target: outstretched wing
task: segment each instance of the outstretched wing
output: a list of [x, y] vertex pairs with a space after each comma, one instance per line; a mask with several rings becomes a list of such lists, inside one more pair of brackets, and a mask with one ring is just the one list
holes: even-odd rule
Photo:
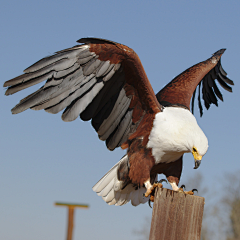
[[13, 115], [19, 113], [29, 108], [35, 110], [39, 110], [43, 109], [48, 112], [55, 114], [63, 110], [62, 117], [63, 121], [74, 121], [79, 115], [82, 120], [87, 121], [91, 119], [92, 125], [97, 132], [100, 139], [105, 141], [108, 148], [112, 150], [121, 145], [134, 134], [136, 136], [137, 131], [141, 132], [139, 126], [151, 116], [160, 111], [160, 105], [157, 100], [139, 58], [135, 52], [126, 46], [117, 43], [102, 39], [92, 38], [85, 38], [77, 41], [84, 44], [57, 52], [53, 55], [42, 59], [26, 69], [24, 74], [15, 78], [5, 82], [4, 87], [8, 87], [5, 95], [10, 95], [46, 80], [45, 84], [38, 90], [21, 100], [12, 110]]
[[222, 49], [214, 53], [212, 57], [203, 62], [201, 62], [193, 66], [182, 73], [175, 78], [167, 85], [156, 95], [159, 102], [163, 105], [177, 105], [185, 107], [190, 110], [190, 100], [191, 102], [191, 109], [193, 114], [194, 108], [194, 102], [197, 91], [198, 93], [198, 104], [201, 117], [203, 112], [201, 101], [201, 88], [202, 90], [202, 98], [203, 98], [205, 107], [208, 109], [212, 103], [218, 106], [218, 102], [217, 97], [223, 101], [222, 95], [217, 86], [215, 81], [217, 80], [222, 87], [227, 91], [232, 92], [232, 88], [228, 85], [234, 85], [233, 81], [226, 77], [227, 73], [223, 69], [221, 63], [221, 55], [224, 53], [225, 49]]
[[[208, 110], [211, 104], [218, 106], [218, 98], [222, 101], [223, 101], [223, 97], [215, 81], [217, 80], [221, 87], [228, 91], [228, 92], [232, 92], [232, 88], [228, 85], [234, 85], [233, 81], [231, 80], [227, 77], [227, 73], [223, 70], [221, 63], [221, 59], [220, 58], [216, 66], [206, 74], [204, 78], [199, 82], [198, 86], [198, 104], [200, 112], [200, 116], [204, 115], [203, 114], [203, 110], [201, 102], [201, 84], [202, 86], [202, 99], [204, 100], [204, 104], [207, 110]], [[196, 88], [193, 94], [191, 102], [191, 110], [193, 114], [194, 112], [194, 102], [197, 89], [197, 88]]]

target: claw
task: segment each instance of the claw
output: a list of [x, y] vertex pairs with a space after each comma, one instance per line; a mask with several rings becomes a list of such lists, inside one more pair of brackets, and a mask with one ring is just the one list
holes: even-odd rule
[[150, 202], [154, 202], [154, 199], [155, 189], [158, 187], [162, 188], [162, 182], [165, 182], [163, 181], [168, 182], [164, 179], [163, 179], [159, 181], [154, 183], [150, 189], [147, 189], [147, 190], [143, 196], [148, 197], [149, 197], [148, 203], [150, 208], [151, 207], [152, 208], [151, 204], [150, 203]]
[[164, 182], [168, 183], [166, 179], [162, 179], [159, 181], [157, 182], [160, 183]]
[[198, 194], [198, 190], [196, 189], [192, 189], [192, 192], [196, 191]]
[[184, 189], [182, 188], [186, 189], [186, 186], [185, 185], [181, 185], [180, 188], [181, 188]]
[[151, 204], [151, 200], [149, 198], [148, 203], [150, 208], [152, 208]]

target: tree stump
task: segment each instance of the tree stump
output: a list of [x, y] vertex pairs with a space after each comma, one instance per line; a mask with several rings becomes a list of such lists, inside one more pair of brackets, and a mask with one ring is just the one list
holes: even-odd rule
[[154, 202], [150, 234], [149, 240], [200, 240], [201, 236], [202, 218], [203, 216], [204, 204], [205, 198], [192, 195], [188, 195], [184, 193], [171, 190], [163, 188], [158, 188], [155, 192]]

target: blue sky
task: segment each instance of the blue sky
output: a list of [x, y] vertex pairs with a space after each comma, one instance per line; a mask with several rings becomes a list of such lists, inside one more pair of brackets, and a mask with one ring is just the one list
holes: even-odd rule
[[[217, 109], [214, 105], [200, 118], [196, 108], [195, 114], [199, 124], [209, 139], [209, 149], [203, 160], [199, 170], [193, 170], [193, 157], [189, 154], [184, 156], [184, 168], [181, 183], [188, 185], [185, 180], [199, 171], [204, 175], [204, 184], [214, 190], [221, 186], [224, 173], [240, 169], [239, 156], [240, 129], [239, 124], [240, 117], [239, 106], [240, 99], [239, 70], [240, 35], [239, 28], [240, 17], [239, 13], [240, 5], [239, 1], [87, 1], [57, 1], [53, 0], [43, 1], [9, 1], [1, 1], [0, 18], [0, 66], [2, 84], [7, 80], [21, 74], [23, 70], [38, 60], [59, 50], [73, 46], [78, 39], [89, 36], [100, 37], [122, 43], [134, 49], [139, 56], [155, 92], [159, 91], [169, 81], [187, 68], [210, 57], [212, 53], [222, 48], [228, 48], [222, 58], [222, 65], [235, 84], [232, 94], [222, 90], [224, 103], [220, 102]], [[89, 210], [77, 209], [75, 217], [74, 239], [136, 239], [132, 231], [142, 226], [146, 216], [151, 216], [151, 210], [147, 204], [135, 207], [128, 204], [122, 207], [109, 206], [91, 190], [92, 186], [126, 153], [119, 149], [112, 152], [108, 151], [88, 122], [75, 121], [70, 123], [62, 123], [60, 115], [52, 115], [42, 111], [37, 112], [28, 110], [18, 115], [12, 115], [10, 110], [21, 99], [39, 87], [39, 85], [8, 97], [4, 96], [3, 87], [0, 96], [1, 116], [0, 133], [1, 158], [0, 179], [0, 223], [1, 227], [0, 239], [11, 240], [40, 240], [44, 239], [55, 240], [65, 239], [67, 212], [65, 208], [53, 206], [55, 201], [85, 203], [91, 205]], [[217, 193], [216, 198], [220, 197], [221, 193]]]

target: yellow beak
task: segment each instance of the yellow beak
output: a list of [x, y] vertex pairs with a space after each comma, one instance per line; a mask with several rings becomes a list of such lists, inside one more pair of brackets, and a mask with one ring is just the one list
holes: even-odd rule
[[200, 156], [199, 153], [196, 151], [192, 150], [192, 153], [195, 161], [195, 165], [194, 169], [196, 169], [200, 166], [202, 158], [201, 154]]

